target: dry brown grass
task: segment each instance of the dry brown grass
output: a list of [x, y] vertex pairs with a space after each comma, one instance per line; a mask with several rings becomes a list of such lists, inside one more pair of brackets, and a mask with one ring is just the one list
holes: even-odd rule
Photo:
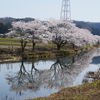
[[33, 99], [26, 99], [29, 100], [100, 100], [100, 80], [99, 80], [97, 81], [96, 81], [92, 83], [87, 83], [83, 85], [77, 86], [75, 87], [65, 88], [56, 93], [52, 94], [48, 97], [44, 97]]

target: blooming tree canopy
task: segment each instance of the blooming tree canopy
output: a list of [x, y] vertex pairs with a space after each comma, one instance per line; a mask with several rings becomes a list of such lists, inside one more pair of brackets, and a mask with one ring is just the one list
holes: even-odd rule
[[67, 43], [70, 43], [75, 45], [79, 47], [88, 45], [92, 45], [98, 43], [100, 43], [100, 36], [94, 35], [88, 30], [86, 29], [81, 29], [75, 26], [76, 25], [68, 21], [59, 20], [51, 19], [48, 21], [43, 22], [39, 20], [37, 20], [26, 22], [21, 21], [17, 22], [13, 22], [12, 24], [13, 28], [12, 28], [13, 30], [7, 34], [9, 38], [10, 36], [13, 37], [17, 37], [23, 39], [23, 40], [27, 38], [32, 40], [33, 44], [34, 47], [35, 43], [34, 39], [49, 40], [53, 42], [55, 44], [56, 44], [58, 49], [59, 49]]
[[35, 20], [33, 21], [25, 22], [23, 21], [13, 22], [12, 25], [13, 28], [12, 29], [7, 35], [9, 37], [15, 37], [21, 40], [21, 41], [25, 41], [27, 39], [32, 40], [33, 48], [34, 51], [34, 47], [36, 43], [37, 42], [33, 39], [40, 39], [39, 36], [39, 34], [41, 34], [46, 30], [46, 26], [44, 26], [42, 22], [39, 20]]
[[89, 30], [85, 29], [81, 29], [75, 26], [76, 25], [68, 21], [67, 22], [65, 21], [60, 20], [50, 19], [47, 24], [48, 29], [48, 33], [47, 31], [46, 36], [48, 36], [47, 40], [48, 39], [52, 41], [56, 44], [63, 43], [63, 44], [70, 43], [71, 43], [79, 47], [81, 46], [92, 45], [96, 43], [97, 43], [98, 39], [99, 41], [99, 36], [94, 36]]
[[33, 48], [32, 49], [34, 52], [34, 47], [37, 41], [34, 40], [37, 39], [41, 39], [39, 36], [43, 33], [44, 33], [47, 28], [47, 27], [43, 25], [43, 23], [39, 20], [33, 20], [35, 21], [30, 21], [26, 23], [27, 28], [26, 26], [26, 32], [29, 32], [30, 34], [30, 40], [31, 38]]

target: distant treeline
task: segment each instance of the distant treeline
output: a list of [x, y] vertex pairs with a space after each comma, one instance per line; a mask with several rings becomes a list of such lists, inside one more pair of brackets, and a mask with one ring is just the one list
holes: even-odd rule
[[5, 23], [7, 24], [0, 23], [0, 34], [3, 34], [9, 32], [9, 29], [12, 27], [10, 23]]
[[100, 23], [87, 22], [81, 21], [73, 21], [76, 25], [77, 27], [87, 29], [90, 31], [92, 31], [90, 32], [94, 35], [100, 35]]

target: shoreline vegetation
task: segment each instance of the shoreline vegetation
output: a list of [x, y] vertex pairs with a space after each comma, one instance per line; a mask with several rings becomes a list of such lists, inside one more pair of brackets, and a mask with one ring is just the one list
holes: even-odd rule
[[71, 44], [68, 44], [63, 47], [65, 48], [60, 49], [62, 50], [57, 50], [56, 46], [55, 45], [51, 43], [47, 44], [39, 43], [36, 44], [35, 49], [36, 50], [32, 51], [32, 46], [31, 42], [26, 45], [25, 50], [22, 54], [21, 49], [21, 47], [19, 41], [20, 40], [15, 39], [11, 38], [13, 39], [5, 38], [0, 38], [0, 63], [10, 62], [14, 62], [21, 61], [23, 57], [23, 60], [35, 60], [46, 59], [50, 59], [60, 57], [67, 57], [76, 55], [81, 53], [92, 49], [95, 48], [99, 47], [99, 45], [89, 46], [88, 46], [84, 48], [79, 48], [75, 47], [74, 50]]

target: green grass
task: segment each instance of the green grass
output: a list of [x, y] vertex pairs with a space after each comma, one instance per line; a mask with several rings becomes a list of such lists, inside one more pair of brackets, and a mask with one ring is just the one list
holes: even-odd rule
[[[20, 40], [12, 38], [0, 38], [0, 45], [15, 46], [20, 46]], [[31, 43], [27, 43], [27, 46], [32, 46], [32, 44]]]
[[19, 46], [20, 44], [18, 39], [8, 38], [0, 38], [0, 45], [15, 46]]
[[[0, 38], [0, 45], [4, 45], [13, 46], [11, 45], [16, 46], [20, 46], [20, 40], [12, 38]], [[51, 44], [49, 45], [47, 45], [38, 43], [37, 42], [36, 47], [40, 47], [45, 48], [45, 47], [50, 48], [56, 47], [55, 46]], [[29, 42], [28, 41], [27, 46], [32, 46], [32, 44], [33, 43]]]
[[18, 43], [10, 43], [4, 42], [0, 42], [0, 45], [4, 45], [13, 46], [20, 46], [20, 44]]
[[0, 42], [19, 42], [19, 40], [18, 39], [10, 38], [0, 38]]
[[[13, 43], [7, 42], [9, 43], [5, 42], [0, 42], [0, 45], [4, 45], [13, 46], [20, 46], [20, 43]], [[32, 46], [32, 44], [27, 44], [27, 46]]]

